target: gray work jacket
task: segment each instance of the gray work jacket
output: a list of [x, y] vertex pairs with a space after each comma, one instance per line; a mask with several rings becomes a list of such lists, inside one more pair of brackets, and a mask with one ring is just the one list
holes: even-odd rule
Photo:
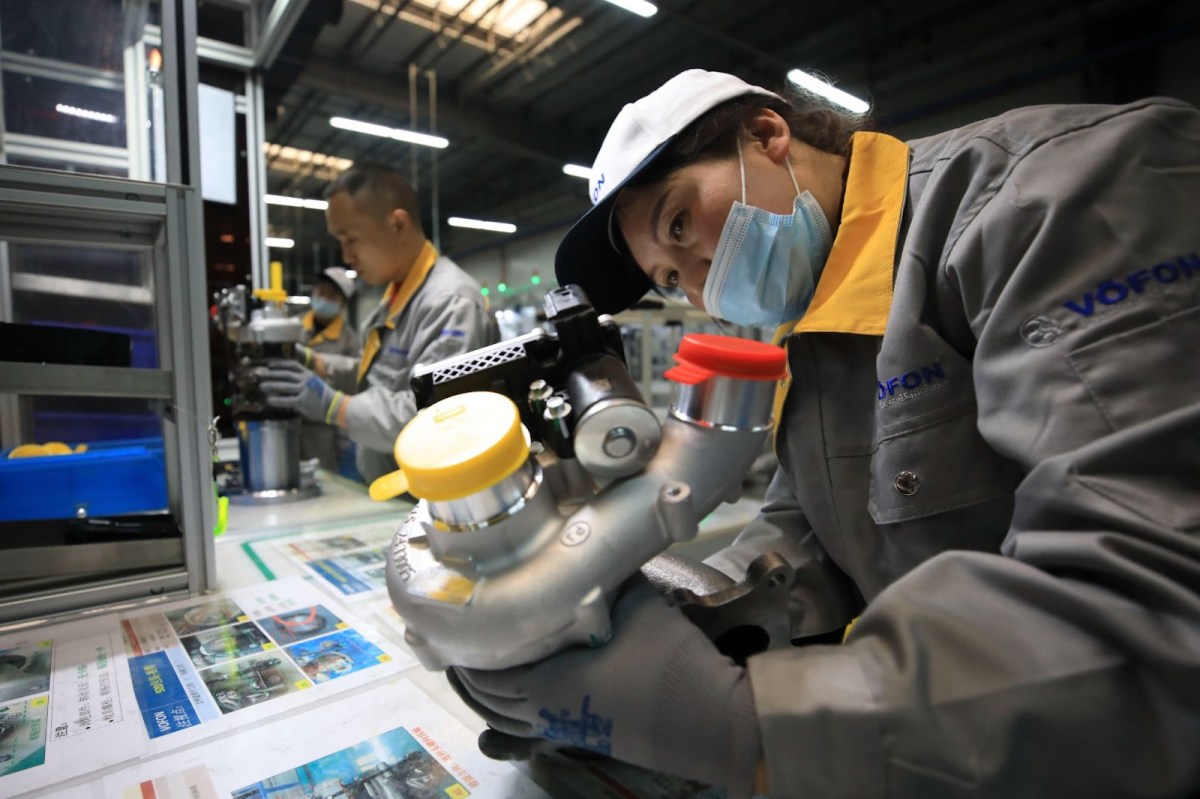
[[389, 303], [394, 293], [391, 289], [362, 325], [364, 348], [362, 358], [326, 358], [326, 379], [337, 389], [351, 395], [345, 415], [345, 428], [357, 445], [356, 466], [367, 484], [397, 468], [392, 449], [401, 429], [418, 411], [409, 383], [415, 365], [430, 363], [484, 346], [490, 342], [483, 297], [478, 283], [447, 257], [439, 257], [428, 244], [412, 269], [420, 269], [423, 257], [436, 259], [411, 298], [397, 307]]
[[[797, 636], [834, 629], [862, 613], [843, 644], [799, 647], [757, 655], [748, 665], [773, 797], [1152, 797], [1200, 795], [1200, 271], [1200, 112], [1176, 100], [1152, 99], [1126, 105], [1027, 108], [911, 143], [892, 195], [861, 204], [850, 226], [846, 214], [872, 160], [869, 134], [856, 136], [838, 238], [809, 311], [786, 342], [791, 378], [775, 446], [781, 462], [761, 517], [713, 564], [735, 575], [760, 550], [781, 549], [798, 567], [792, 623]], [[870, 226], [894, 211], [896, 224]]]

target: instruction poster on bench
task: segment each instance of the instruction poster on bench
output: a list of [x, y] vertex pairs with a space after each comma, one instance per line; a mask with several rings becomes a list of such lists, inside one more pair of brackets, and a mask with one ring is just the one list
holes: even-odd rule
[[279, 714], [397, 673], [417, 662], [408, 650], [398, 647], [305, 579], [272, 582], [211, 596], [166, 603], [154, 609], [100, 617], [0, 636], [0, 795], [9, 796], [53, 784], [106, 765], [155, 754]]

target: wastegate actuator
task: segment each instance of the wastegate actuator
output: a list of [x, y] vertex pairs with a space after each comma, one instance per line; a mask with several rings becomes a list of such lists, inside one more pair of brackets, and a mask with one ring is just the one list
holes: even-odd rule
[[642, 399], [625, 365], [619, 329], [610, 316], [598, 316], [577, 286], [552, 290], [544, 302], [552, 333], [543, 329], [413, 371], [413, 390], [422, 409], [396, 439], [394, 451], [400, 469], [371, 486], [376, 499], [408, 492], [419, 500], [400, 527], [388, 552], [387, 584], [393, 603], [406, 624], [406, 639], [427, 669], [455, 666], [494, 669], [535, 661], [574, 644], [601, 645], [612, 635], [608, 608], [620, 584], [641, 568], [678, 604], [692, 605], [712, 637], [742, 627], [735, 605], [750, 613], [772, 638], [786, 640], [786, 601], [771, 600], [773, 620], [763, 624], [763, 591], [786, 592], [792, 571], [780, 558], [765, 564], [740, 585], [696, 562], [661, 554], [670, 544], [695, 537], [701, 521], [721, 503], [739, 498], [743, 480], [771, 431], [774, 393], [786, 370], [783, 349], [753, 340], [702, 334], [686, 334], [666, 377], [675, 384], [673, 401], [663, 423]]

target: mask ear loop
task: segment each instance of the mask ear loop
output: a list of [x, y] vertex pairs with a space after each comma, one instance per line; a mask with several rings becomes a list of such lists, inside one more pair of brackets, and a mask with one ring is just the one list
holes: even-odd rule
[[[739, 136], [737, 140], [737, 147], [742, 193], [742, 204], [746, 205], [746, 179], [745, 174], [744, 159]], [[785, 155], [785, 166], [798, 198], [801, 194], [789, 156]]]
[[741, 203], [746, 206], [746, 181], [743, 154], [739, 135], [737, 138], [737, 149], [739, 161], [739, 166], [741, 182], [742, 196]]
[[793, 186], [796, 192], [798, 198], [801, 194], [794, 172], [793, 168], [790, 161], [790, 157], [785, 156], [785, 160], [786, 168], [793, 184]]

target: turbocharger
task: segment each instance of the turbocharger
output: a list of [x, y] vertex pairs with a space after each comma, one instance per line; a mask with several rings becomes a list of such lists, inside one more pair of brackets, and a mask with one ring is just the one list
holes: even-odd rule
[[676, 384], [673, 402], [663, 423], [643, 401], [625, 365], [619, 329], [611, 317], [597, 315], [577, 286], [554, 289], [546, 298], [547, 319], [555, 332], [537, 331], [414, 371], [413, 388], [422, 409], [397, 438], [394, 452], [401, 469], [372, 486], [373, 497], [410, 493], [419, 500], [398, 530], [388, 554], [387, 581], [391, 599], [406, 623], [406, 639], [427, 669], [455, 666], [496, 669], [532, 662], [574, 644], [599, 646], [611, 637], [610, 604], [620, 584], [642, 568], [674, 602], [693, 608], [711, 637], [741, 626], [736, 605], [762, 616], [762, 590], [773, 592], [781, 615], [770, 637], [786, 639], [786, 601], [777, 595], [790, 585], [791, 567], [768, 556], [741, 585], [698, 563], [680, 569], [680, 557], [659, 556], [669, 545], [695, 537], [701, 521], [721, 503], [739, 499], [742, 482], [771, 430], [776, 383], [786, 375], [783, 349], [756, 341], [713, 335], [685, 335], [666, 377]]

